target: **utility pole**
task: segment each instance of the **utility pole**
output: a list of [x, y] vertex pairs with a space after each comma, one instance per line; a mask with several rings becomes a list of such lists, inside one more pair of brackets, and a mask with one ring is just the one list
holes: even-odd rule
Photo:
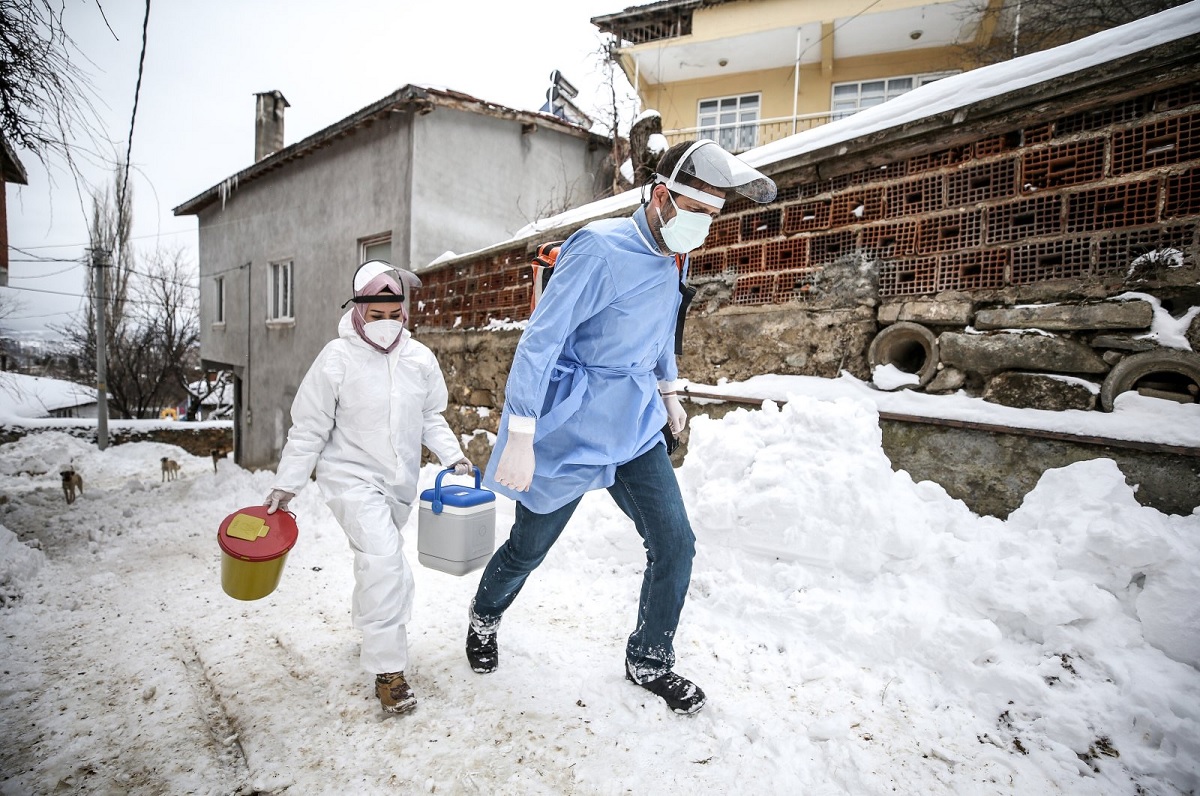
[[107, 338], [106, 333], [107, 277], [105, 269], [109, 266], [109, 252], [102, 249], [91, 249], [94, 274], [96, 333], [97, 440], [98, 450], [105, 450], [108, 443], [108, 419], [106, 369]]

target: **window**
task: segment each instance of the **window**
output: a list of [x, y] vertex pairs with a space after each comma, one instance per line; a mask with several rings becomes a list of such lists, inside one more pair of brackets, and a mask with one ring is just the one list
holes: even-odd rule
[[225, 281], [224, 277], [217, 277], [214, 279], [215, 287], [215, 299], [214, 324], [225, 324]]
[[381, 260], [392, 264], [392, 246], [390, 233], [380, 235], [359, 240], [360, 250], [360, 263], [375, 260]]
[[293, 278], [293, 263], [289, 261], [270, 263], [268, 294], [268, 308], [267, 321], [290, 320], [294, 319]]
[[699, 137], [714, 140], [729, 152], [740, 152], [753, 148], [757, 143], [757, 130], [760, 117], [761, 94], [746, 95], [699, 100], [698, 121]]
[[926, 84], [948, 76], [954, 73], [938, 73], [932, 74], [903, 76], [856, 82], [833, 84], [831, 108], [834, 120], [840, 119], [867, 108], [874, 106]]

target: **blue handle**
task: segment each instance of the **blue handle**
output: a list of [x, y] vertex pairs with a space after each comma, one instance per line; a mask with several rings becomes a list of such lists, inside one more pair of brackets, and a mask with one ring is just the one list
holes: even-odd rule
[[[434, 494], [434, 498], [432, 502], [432, 510], [434, 514], [438, 514], [442, 513], [443, 507], [443, 503], [441, 499], [442, 479], [448, 473], [453, 473], [454, 468], [447, 468], [439, 472], [435, 480]], [[481, 488], [481, 473], [479, 468], [475, 465], [474, 469], [475, 481], [475, 489]]]

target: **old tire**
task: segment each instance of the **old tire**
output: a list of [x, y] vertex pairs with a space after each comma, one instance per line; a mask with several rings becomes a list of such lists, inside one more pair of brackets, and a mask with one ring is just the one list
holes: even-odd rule
[[1200, 391], [1200, 354], [1188, 351], [1163, 348], [1129, 355], [1113, 367], [1103, 382], [1100, 394], [1103, 411], [1112, 411], [1116, 397], [1124, 392], [1136, 389], [1143, 380], [1150, 376], [1167, 385], [1171, 392], [1177, 392], [1181, 395], [1190, 395], [1193, 403], [1198, 400], [1194, 391]]
[[927, 328], [919, 324], [908, 322], [898, 322], [885, 328], [877, 334], [871, 343], [868, 352], [869, 365], [872, 371], [876, 366], [890, 364], [907, 373], [916, 374], [919, 380], [915, 387], [920, 388], [929, 383], [936, 374], [939, 360], [936, 336]]

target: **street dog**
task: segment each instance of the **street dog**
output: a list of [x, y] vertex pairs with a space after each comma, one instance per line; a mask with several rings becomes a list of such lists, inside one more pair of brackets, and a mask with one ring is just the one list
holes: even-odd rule
[[178, 476], [180, 468], [178, 463], [173, 460], [166, 457], [161, 457], [161, 463], [162, 481], [175, 480]]
[[225, 457], [225, 451], [218, 448], [210, 449], [210, 453], [213, 464], [214, 473], [218, 472], [218, 462]]
[[76, 498], [76, 492], [83, 494], [83, 484], [81, 476], [73, 469], [69, 469], [61, 472], [62, 486], [67, 504], [72, 504]]

